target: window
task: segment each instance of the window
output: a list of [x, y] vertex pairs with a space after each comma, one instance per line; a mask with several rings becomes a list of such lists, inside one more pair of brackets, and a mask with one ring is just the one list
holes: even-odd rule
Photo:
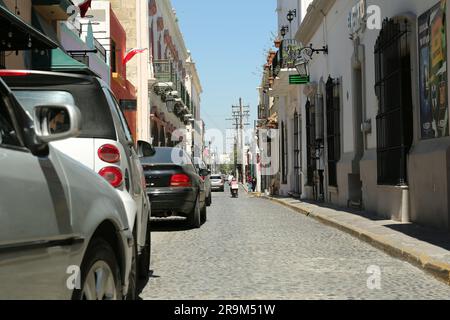
[[407, 21], [395, 21], [391, 19], [384, 21], [383, 26], [375, 46], [375, 69], [376, 82], [375, 89], [379, 104], [378, 114], [376, 119], [377, 125], [377, 162], [378, 184], [383, 185], [403, 185], [407, 183], [407, 155], [411, 147], [413, 135], [411, 74], [410, 45], [409, 40], [410, 26]]
[[11, 119], [5, 106], [3, 101], [1, 99], [0, 102], [0, 145], [15, 146], [21, 146], [19, 140], [18, 140], [16, 131], [13, 126], [12, 123]]
[[282, 169], [282, 184], [287, 184], [287, 142], [286, 127], [283, 121], [281, 124], [281, 163]]
[[133, 138], [129, 129], [128, 124], [116, 99], [114, 95], [108, 90], [109, 91], [106, 91], [107, 98], [111, 99], [111, 103], [112, 103], [119, 117], [120, 122], [123, 130], [125, 134], [125, 137], [127, 141], [133, 141]]
[[338, 79], [334, 80], [330, 76], [326, 84], [327, 131], [328, 162], [328, 181], [330, 186], [337, 187], [337, 164], [340, 159], [341, 154], [340, 137], [340, 85]]
[[306, 125], [306, 139], [307, 139], [306, 143], [307, 151], [306, 149], [307, 155], [307, 186], [313, 186], [314, 182], [314, 173], [316, 169], [316, 164], [315, 155], [316, 151], [315, 146], [315, 109], [313, 105], [309, 99], [305, 105]]
[[293, 141], [294, 149], [294, 167], [295, 177], [294, 175], [295, 182], [294, 187], [295, 185], [295, 190], [293, 190], [297, 193], [300, 193], [300, 169], [301, 171], [300, 164], [300, 156], [301, 152], [300, 147], [300, 136], [299, 121], [299, 117], [297, 111], [295, 111], [294, 116], [293, 122], [294, 132], [294, 137]]

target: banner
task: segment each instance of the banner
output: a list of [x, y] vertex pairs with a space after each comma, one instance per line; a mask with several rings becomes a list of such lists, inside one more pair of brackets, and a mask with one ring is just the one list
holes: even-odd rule
[[441, 0], [439, 3], [419, 17], [419, 49], [420, 71], [420, 112], [421, 134], [422, 139], [428, 139], [449, 136], [448, 99], [447, 94], [448, 90], [447, 77], [447, 50], [446, 27], [446, 0]]

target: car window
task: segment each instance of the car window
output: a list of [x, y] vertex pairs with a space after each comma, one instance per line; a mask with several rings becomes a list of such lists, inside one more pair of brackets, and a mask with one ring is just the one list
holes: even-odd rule
[[82, 118], [80, 138], [89, 138], [116, 139], [116, 135], [115, 128], [110, 110], [104, 95], [99, 92], [97, 87], [93, 85], [67, 85], [61, 90], [55, 88], [43, 89], [34, 89], [12, 88], [13, 92], [18, 101], [19, 101], [30, 116], [32, 114], [32, 110], [36, 105], [51, 104], [71, 104], [75, 105], [80, 109]]
[[5, 104], [3, 100], [0, 98], [0, 145], [13, 146], [17, 146], [17, 147], [21, 146], [17, 136], [16, 130], [15, 130]]
[[141, 158], [141, 162], [145, 164], [167, 164], [188, 165], [193, 165], [189, 157], [184, 150], [177, 148], [155, 148], [155, 154], [150, 157], [145, 157]]
[[125, 134], [127, 141], [133, 141], [133, 138], [129, 129], [128, 124], [118, 103], [115, 97], [109, 90], [105, 90], [105, 92], [109, 101], [114, 107], [119, 117], [120, 122], [123, 130]]
[[215, 175], [211, 176], [211, 179], [216, 180], [221, 180], [222, 179], [221, 176]]
[[30, 117], [33, 118], [33, 110], [35, 106], [46, 104], [69, 104], [74, 105], [75, 103], [73, 96], [69, 92], [61, 91], [32, 91], [18, 90], [14, 90], [13, 92], [15, 96]]
[[196, 157], [195, 159], [194, 157], [194, 161], [195, 167], [196, 167], [200, 169], [207, 169], [207, 167], [203, 160], [199, 159], [201, 158]]

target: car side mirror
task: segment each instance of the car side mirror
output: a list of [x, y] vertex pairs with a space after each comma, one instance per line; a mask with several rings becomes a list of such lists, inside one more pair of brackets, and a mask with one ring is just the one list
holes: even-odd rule
[[149, 157], [153, 156], [156, 152], [156, 151], [153, 146], [149, 143], [145, 141], [139, 140], [137, 143], [137, 147], [138, 155], [140, 158], [145, 157]]
[[209, 175], [210, 173], [210, 171], [206, 169], [200, 169], [199, 171], [199, 175], [203, 177], [205, 177]]
[[71, 105], [61, 105], [57, 104], [51, 105], [41, 105], [34, 107], [34, 112], [33, 116], [35, 133], [38, 139], [45, 143], [61, 140], [78, 136], [81, 129], [81, 113], [77, 106]]

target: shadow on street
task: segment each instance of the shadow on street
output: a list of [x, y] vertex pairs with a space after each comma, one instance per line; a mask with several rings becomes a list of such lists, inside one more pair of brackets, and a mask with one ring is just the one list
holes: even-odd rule
[[185, 231], [193, 229], [187, 224], [186, 218], [177, 217], [175, 218], [170, 218], [152, 219], [150, 224], [151, 226], [151, 231], [154, 232], [168, 232]]

